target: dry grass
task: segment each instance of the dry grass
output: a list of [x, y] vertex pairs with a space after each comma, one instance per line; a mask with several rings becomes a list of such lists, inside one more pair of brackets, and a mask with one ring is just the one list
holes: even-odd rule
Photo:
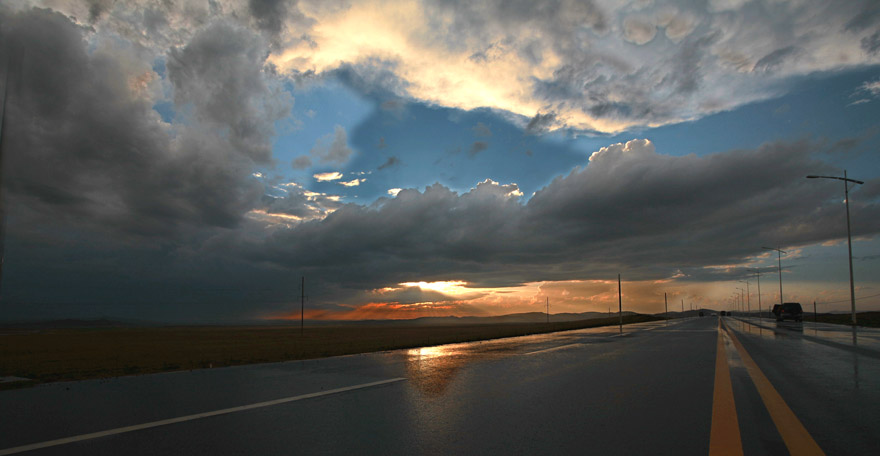
[[[880, 327], [880, 312], [876, 311], [872, 311], [868, 312], [857, 312], [857, 318], [858, 326], [873, 327]], [[819, 322], [846, 325], [851, 326], [851, 314], [819, 314], [815, 316], [815, 320]], [[814, 321], [814, 316], [812, 312], [807, 312], [806, 305], [804, 315], [803, 314], [804, 321]]]
[[[346, 326], [306, 328], [302, 336], [298, 327], [237, 327], [233, 326], [171, 327], [31, 330], [3, 330], [0, 336], [0, 376], [15, 376], [33, 379], [30, 384], [46, 382], [89, 379], [180, 370], [305, 359], [516, 336], [617, 324], [617, 317], [579, 321], [544, 324], [505, 324], [423, 327], [401, 326]], [[659, 319], [648, 315], [624, 316], [624, 323], [634, 323]], [[22, 384], [5, 384], [1, 388], [11, 388]]]

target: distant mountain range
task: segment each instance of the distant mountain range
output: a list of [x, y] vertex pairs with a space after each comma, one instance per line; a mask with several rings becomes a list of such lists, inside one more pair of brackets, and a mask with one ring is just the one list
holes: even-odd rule
[[[470, 325], [487, 324], [542, 323], [547, 321], [547, 314], [542, 312], [528, 312], [494, 316], [476, 316], [458, 317], [454, 316], [426, 317], [404, 320], [306, 320], [306, 326], [348, 326], [352, 325], [367, 326], [385, 325], [406, 326], [416, 326]], [[71, 319], [40, 321], [0, 322], [0, 327], [39, 329], [70, 328], [101, 328], [179, 325], [214, 325], [235, 326], [258, 325], [299, 325], [299, 320], [262, 320], [211, 322], [167, 322], [103, 319]], [[580, 313], [566, 313], [550, 314], [550, 322], [564, 322], [604, 318], [617, 317], [618, 313], [596, 312], [584, 312]], [[669, 312], [670, 317], [693, 316], [697, 314], [697, 310], [683, 312]], [[632, 315], [636, 312], [625, 311], [622, 315]], [[663, 314], [655, 314], [662, 317]]]
[[[346, 325], [358, 325], [369, 326], [374, 325], [425, 326], [467, 325], [490, 324], [531, 323], [543, 323], [547, 321], [547, 314], [542, 312], [528, 312], [494, 316], [479, 317], [475, 316], [459, 317], [454, 316], [434, 317], [425, 317], [403, 320], [365, 320], [349, 321], [327, 320], [319, 321], [307, 320], [305, 325], [312, 326]], [[603, 312], [585, 312], [581, 313], [568, 313], [550, 314], [550, 322], [564, 322], [613, 317], [619, 315], [616, 313], [610, 314]], [[631, 315], [635, 312], [623, 312], [623, 315]], [[284, 322], [288, 324], [296, 322], [292, 322], [288, 320]]]

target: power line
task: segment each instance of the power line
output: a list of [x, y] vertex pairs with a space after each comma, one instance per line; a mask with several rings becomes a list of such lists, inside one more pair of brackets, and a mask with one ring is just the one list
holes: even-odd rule
[[[817, 304], [832, 304], [849, 302], [852, 300], [848, 299], [843, 300], [827, 302], [817, 302]], [[854, 299], [858, 300], [861, 300], [869, 298], [876, 297], [880, 296], [880, 292], [878, 294], [866, 296], [858, 297]]]

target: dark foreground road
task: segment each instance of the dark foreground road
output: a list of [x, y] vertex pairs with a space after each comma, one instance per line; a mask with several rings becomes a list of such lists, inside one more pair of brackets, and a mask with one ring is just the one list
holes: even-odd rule
[[0, 392], [0, 454], [144, 454], [738, 454], [778, 454], [823, 451], [828, 454], [872, 454], [880, 445], [880, 354], [876, 347], [877, 334], [865, 333], [857, 345], [835, 333], [831, 337], [808, 325], [753, 324], [727, 317], [706, 317], [666, 324], [662, 322], [625, 327], [622, 338], [614, 327], [327, 359], [44, 385], [29, 389]]

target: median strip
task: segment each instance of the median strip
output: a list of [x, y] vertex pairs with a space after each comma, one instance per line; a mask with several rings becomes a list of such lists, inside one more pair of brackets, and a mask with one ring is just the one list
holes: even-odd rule
[[324, 396], [406, 380], [403, 378], [393, 378], [374, 382], [301, 395], [218, 410], [156, 421], [97, 432], [20, 446], [0, 450], [0, 456], [8, 455], [87, 440], [146, 429], [232, 413]]
[[725, 328], [760, 395], [775, 425], [790, 453], [796, 455], [824, 455], [824, 453], [794, 413], [779, 394], [748, 353], [730, 329]]
[[710, 456], [729, 455], [743, 455], [741, 438], [726, 351], [719, 319], [716, 358], [716, 363], [710, 436]]

